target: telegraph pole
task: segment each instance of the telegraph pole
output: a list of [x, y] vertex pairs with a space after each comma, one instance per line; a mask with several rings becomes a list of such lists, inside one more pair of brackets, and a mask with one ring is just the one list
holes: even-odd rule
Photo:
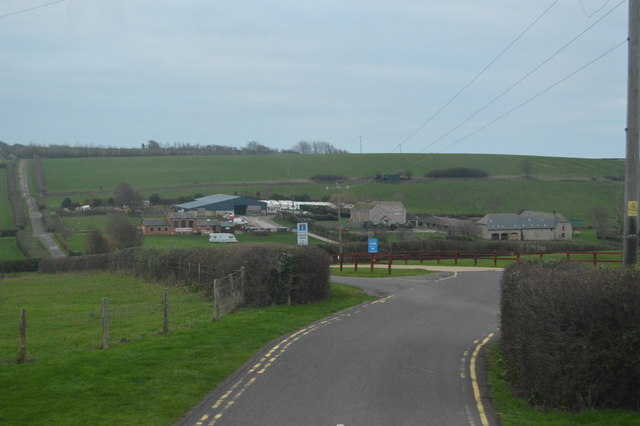
[[[339, 255], [342, 256], [344, 252], [343, 247], [342, 229], [341, 222], [341, 206], [340, 189], [349, 189], [349, 186], [340, 186], [336, 181], [335, 187], [337, 191], [338, 203], [338, 222], [339, 244]], [[327, 191], [331, 187], [326, 187]]]
[[638, 236], [638, 222], [639, 180], [640, 176], [639, 169], [640, 152], [639, 148], [640, 136], [640, 95], [639, 91], [640, 75], [640, 0], [629, 0], [629, 27], [628, 50], [628, 90], [626, 145], [625, 190], [625, 205], [626, 213], [624, 227], [623, 250], [623, 261], [625, 267], [634, 266], [637, 262]]

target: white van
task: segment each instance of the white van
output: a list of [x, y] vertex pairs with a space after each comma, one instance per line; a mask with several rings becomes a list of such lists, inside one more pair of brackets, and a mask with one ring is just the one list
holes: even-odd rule
[[211, 233], [209, 236], [209, 242], [220, 243], [237, 243], [238, 241], [234, 235], [229, 233]]

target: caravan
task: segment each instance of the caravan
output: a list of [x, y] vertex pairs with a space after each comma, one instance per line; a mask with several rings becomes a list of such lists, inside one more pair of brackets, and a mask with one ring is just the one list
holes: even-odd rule
[[220, 243], [237, 243], [238, 241], [234, 235], [229, 233], [211, 233], [209, 236], [209, 242]]

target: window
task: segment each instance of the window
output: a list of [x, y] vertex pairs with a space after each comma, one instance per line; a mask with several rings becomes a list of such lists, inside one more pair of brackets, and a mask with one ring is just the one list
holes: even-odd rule
[[181, 227], [184, 228], [186, 227], [186, 220], [182, 220], [181, 223]]
[[499, 235], [498, 233], [494, 233], [492, 234], [491, 235], [491, 239], [494, 240], [499, 240]]
[[178, 220], [174, 220], [173, 225], [174, 228], [178, 228], [179, 227], [179, 223]]
[[149, 231], [151, 234], [154, 230], [154, 228], [152, 227], [151, 228], [150, 226]]
[[165, 230], [164, 228], [165, 232], [168, 232], [168, 226], [165, 226]]
[[189, 220], [189, 228], [193, 228], [193, 220]]

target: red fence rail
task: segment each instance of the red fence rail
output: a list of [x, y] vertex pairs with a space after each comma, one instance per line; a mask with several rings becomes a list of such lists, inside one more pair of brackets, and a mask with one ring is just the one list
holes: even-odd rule
[[[601, 263], [622, 263], [622, 251], [558, 252], [546, 252], [538, 251], [534, 252], [492, 251], [446, 251], [437, 250], [433, 251], [406, 251], [375, 253], [345, 253], [341, 255], [332, 255], [332, 263], [340, 265], [340, 271], [345, 264], [353, 265], [356, 271], [360, 265], [369, 265], [371, 272], [376, 264], [386, 264], [390, 272], [394, 262], [403, 262], [407, 265], [409, 261], [419, 261], [421, 264], [426, 261], [436, 261], [436, 265], [446, 260], [453, 260], [454, 265], [458, 265], [459, 261], [463, 259], [473, 259], [473, 265], [477, 266], [479, 260], [489, 260], [493, 262], [493, 266], [497, 266], [499, 261], [518, 261], [525, 257], [537, 257], [541, 259], [545, 257], [562, 258], [574, 262], [591, 263], [595, 266]], [[610, 256], [616, 256], [613, 260]]]

